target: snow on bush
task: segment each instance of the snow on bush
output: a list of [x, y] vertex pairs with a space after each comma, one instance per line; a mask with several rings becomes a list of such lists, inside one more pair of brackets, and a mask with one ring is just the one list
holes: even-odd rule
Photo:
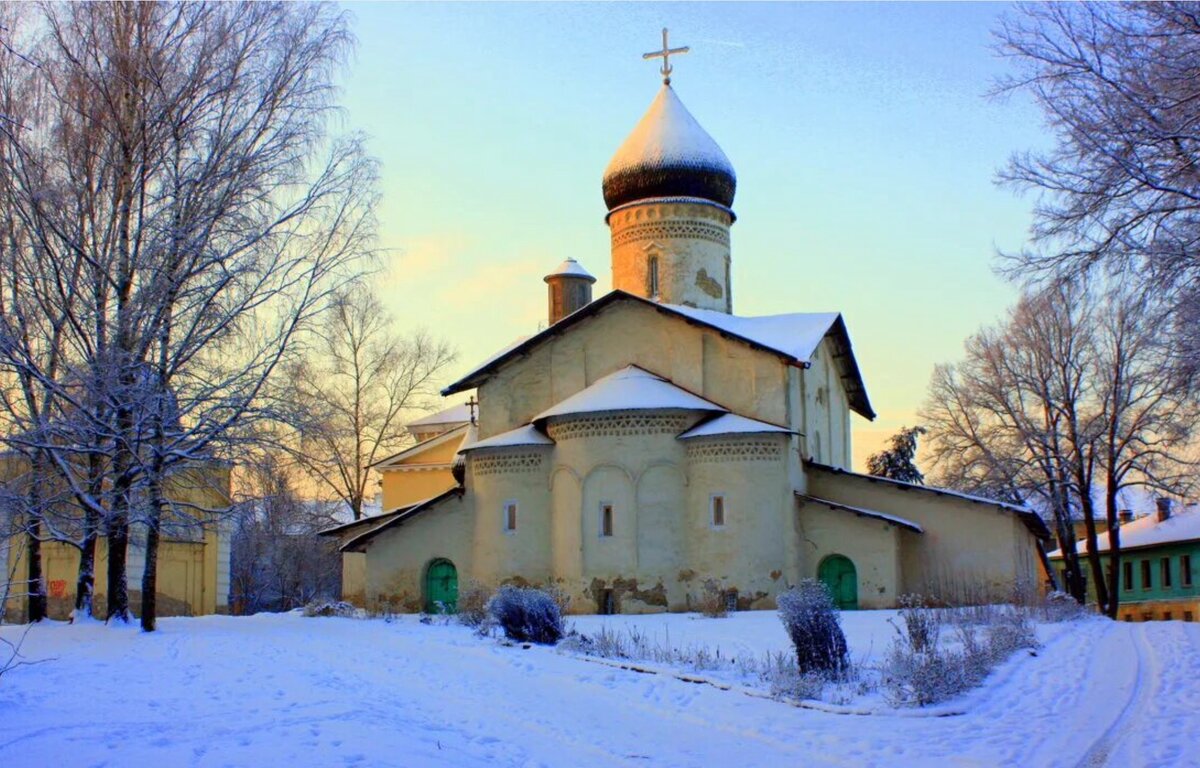
[[779, 595], [777, 602], [780, 617], [795, 649], [798, 669], [802, 674], [814, 672], [840, 672], [847, 668], [847, 645], [840, 623], [838, 612], [828, 588], [825, 584], [811, 579], [806, 579], [792, 589]]
[[[940, 610], [931, 608], [920, 595], [901, 598], [900, 624], [893, 622], [897, 635], [881, 670], [881, 681], [887, 698], [893, 706], [925, 706], [945, 701], [981, 684], [994, 668], [1019, 650], [1036, 648], [1038, 644], [1027, 608], [1012, 606], [974, 606], [968, 612], [955, 609]], [[941, 641], [942, 629], [948, 619], [954, 625], [953, 644], [948, 646]]]
[[304, 606], [303, 615], [307, 617], [327, 617], [332, 616], [350, 618], [360, 617], [363, 613], [353, 604], [343, 601], [313, 601]]
[[470, 580], [459, 592], [457, 604], [457, 622], [470, 627], [477, 628], [484, 626], [488, 618], [488, 604], [494, 593], [491, 587]]
[[505, 586], [500, 588], [487, 604], [487, 612], [503, 629], [507, 638], [517, 642], [529, 642], [551, 645], [556, 643], [565, 635], [561, 611], [553, 596], [539, 589]]
[[703, 583], [701, 594], [698, 601], [698, 607], [701, 614], [710, 618], [722, 618], [727, 616], [726, 592], [721, 588], [720, 582], [710, 578]]

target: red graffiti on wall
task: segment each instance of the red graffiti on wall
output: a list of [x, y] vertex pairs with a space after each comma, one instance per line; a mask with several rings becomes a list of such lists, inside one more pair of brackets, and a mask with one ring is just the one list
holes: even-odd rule
[[67, 595], [67, 584], [66, 580], [51, 580], [49, 583], [49, 596], [52, 598], [65, 598]]

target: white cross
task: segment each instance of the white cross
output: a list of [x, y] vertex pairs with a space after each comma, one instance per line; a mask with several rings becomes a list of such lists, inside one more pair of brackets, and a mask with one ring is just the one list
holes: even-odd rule
[[668, 29], [664, 27], [662, 31], [663, 47], [661, 51], [650, 52], [643, 54], [643, 59], [646, 60], [656, 58], [662, 58], [663, 62], [660, 72], [665, 77], [663, 81], [665, 85], [670, 85], [670, 75], [674, 68], [669, 63], [669, 56], [673, 54], [683, 54], [689, 52], [689, 47], [685, 46], [673, 49], [669, 47], [668, 38]]

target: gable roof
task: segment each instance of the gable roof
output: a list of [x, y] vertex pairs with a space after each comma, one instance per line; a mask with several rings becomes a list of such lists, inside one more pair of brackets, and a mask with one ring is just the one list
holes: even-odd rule
[[452, 429], [420, 442], [376, 462], [370, 466], [377, 469], [386, 469], [394, 465], [399, 466], [403, 460], [419, 454], [425, 451], [438, 446], [456, 438], [463, 438], [466, 434], [471, 422], [466, 422]]
[[399, 512], [380, 524], [348, 540], [338, 549], [342, 552], [352, 552], [361, 551], [360, 547], [368, 542], [380, 533], [411, 519], [421, 513], [434, 508], [442, 501], [456, 495], [460, 497], [463, 493], [462, 487], [454, 487], [436, 496], [413, 505]]
[[472, 416], [470, 406], [466, 403], [460, 403], [404, 425], [408, 427], [422, 427], [452, 424], [462, 424], [470, 421]]
[[888, 478], [854, 472], [841, 468], [806, 460], [805, 466], [835, 474], [854, 477], [877, 483], [889, 485], [905, 490], [931, 493], [938, 496], [956, 499], [998, 508], [1016, 515], [1037, 538], [1047, 540], [1051, 538], [1050, 532], [1042, 518], [1029, 508], [941, 488], [904, 482]]
[[634, 410], [695, 410], [725, 412], [725, 408], [677, 386], [666, 379], [634, 365], [629, 365], [597, 380], [589, 386], [533, 417], [535, 422], [556, 416], [581, 413]]
[[598, 314], [611, 305], [622, 302], [636, 303], [652, 308], [661, 314], [718, 332], [724, 337], [739, 341], [751, 347], [776, 355], [789, 364], [807, 368], [811, 363], [812, 354], [823, 339], [830, 336], [837, 348], [835, 357], [843, 366], [842, 378], [852, 409], [867, 419], [874, 419], [875, 414], [870, 404], [844, 321], [839, 313], [801, 313], [755, 317], [740, 317], [719, 312], [659, 303], [619, 290], [614, 290], [540, 332], [502, 350], [444, 389], [441, 394], [448, 395], [477, 387], [515, 357], [526, 355], [541, 344]]
[[[1154, 512], [1119, 526], [1121, 551], [1127, 550], [1200, 540], [1200, 510], [1193, 505], [1174, 510], [1168, 518], [1160, 522]], [[1110, 549], [1107, 535], [1098, 533], [1097, 551], [1106, 552]], [[1061, 550], [1055, 550], [1047, 556], [1054, 557], [1062, 556]], [[1086, 551], [1086, 539], [1080, 539], [1081, 551]]]

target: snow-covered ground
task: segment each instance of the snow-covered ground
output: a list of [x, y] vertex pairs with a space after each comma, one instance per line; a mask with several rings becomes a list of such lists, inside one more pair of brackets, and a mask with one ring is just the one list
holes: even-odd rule
[[[938, 717], [917, 709], [855, 716], [807, 709], [659, 674], [640, 673], [542, 648], [505, 647], [459, 626], [423, 625], [408, 616], [394, 622], [261, 614], [244, 618], [163, 619], [154, 635], [97, 625], [33, 627], [24, 646], [26, 658], [46, 662], [17, 669], [0, 679], [0, 766], [391, 766], [868, 766], [952, 765], [965, 766], [1200, 766], [1200, 623], [1115, 624], [1096, 619], [1039, 628], [1045, 644], [1035, 657], [1022, 652], [952, 707], [965, 714]], [[675, 646], [720, 648], [723, 657], [785, 650], [788, 642], [773, 611], [710, 619], [687, 615], [574, 618], [580, 632], [596, 632], [600, 625], [652, 634]], [[855, 612], [842, 615], [852, 652], [859, 661], [883, 654], [891, 640], [890, 612]], [[22, 628], [1, 627], [0, 636], [15, 640]]]

